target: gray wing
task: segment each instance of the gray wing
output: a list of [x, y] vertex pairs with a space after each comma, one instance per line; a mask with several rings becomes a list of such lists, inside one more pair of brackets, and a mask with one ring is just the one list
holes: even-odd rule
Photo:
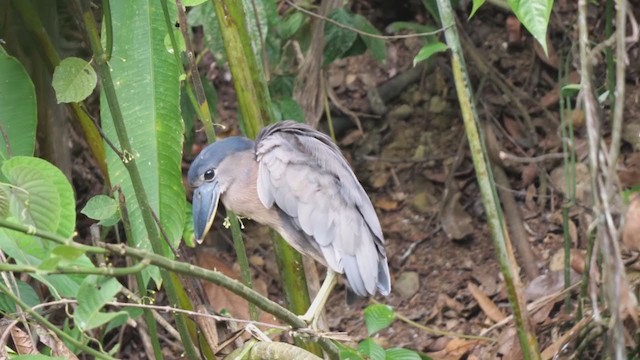
[[259, 165], [257, 185], [258, 196], [265, 207], [270, 208], [275, 205], [283, 211], [298, 228], [304, 231], [312, 245], [323, 257], [327, 266], [333, 271], [345, 274], [353, 291], [360, 296], [374, 295], [377, 288], [384, 296], [390, 292], [390, 281], [382, 231], [375, 211], [364, 190], [338, 148], [327, 136], [303, 124], [286, 121], [274, 124], [262, 130], [256, 141], [256, 155]]

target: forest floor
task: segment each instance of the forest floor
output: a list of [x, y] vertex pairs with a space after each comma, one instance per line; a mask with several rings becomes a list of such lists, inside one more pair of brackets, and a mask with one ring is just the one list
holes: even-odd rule
[[[367, 54], [338, 61], [327, 70], [327, 80], [342, 105], [333, 104], [339, 144], [373, 202], [383, 227], [392, 279], [392, 294], [374, 299], [393, 307], [400, 318], [373, 338], [385, 347], [405, 347], [426, 353], [435, 359], [517, 359], [521, 357], [513, 321], [493, 326], [510, 313], [504, 283], [501, 278], [475, 177], [447, 57], [438, 55], [413, 82], [386, 103], [387, 113], [374, 116], [367, 93], [408, 70], [423, 41], [418, 38], [387, 41], [388, 58], [382, 65]], [[577, 55], [575, 2], [557, 1], [550, 23], [550, 57], [546, 57], [527, 32], [507, 12], [486, 3], [470, 21], [460, 19], [469, 42], [464, 53], [474, 48], [483, 64], [467, 59], [481, 120], [486, 131], [494, 136], [486, 142], [522, 159], [562, 152], [560, 121], [559, 73], [568, 68], [570, 83], [578, 82], [575, 56], [566, 61], [566, 54]], [[515, 199], [532, 257], [527, 261], [517, 254], [527, 299], [531, 301], [562, 291], [562, 206], [565, 180], [561, 158], [553, 157], [534, 162], [502, 161], [500, 166], [507, 175], [508, 191]], [[574, 127], [578, 162], [576, 205], [570, 210], [573, 269], [576, 279], [584, 269], [586, 243], [589, 176], [581, 171], [586, 167], [586, 138], [583, 114], [578, 111], [569, 115]], [[246, 244], [256, 287], [278, 303], [284, 303], [268, 232], [246, 220]], [[346, 305], [343, 284], [332, 295], [327, 306], [326, 323], [331, 331], [344, 331], [356, 342], [368, 336], [362, 314], [367, 302]], [[561, 296], [554, 298], [531, 314], [542, 350], [550, 346], [575, 323], [575, 315], [566, 315]], [[227, 230], [216, 220], [214, 232], [197, 252], [199, 265], [219, 269], [239, 278], [239, 272]], [[408, 1], [391, 9], [356, 0], [354, 11], [365, 15], [380, 30], [395, 21], [424, 22], [427, 15], [420, 1]], [[640, 50], [637, 44], [630, 48], [625, 111], [629, 133], [637, 134], [640, 123]], [[236, 124], [236, 103], [227, 69], [217, 68], [208, 72], [218, 91], [220, 118], [227, 124]], [[637, 184], [640, 179], [640, 139], [628, 136], [619, 170], [624, 185]], [[204, 285], [211, 303], [240, 317], [247, 314], [246, 303], [209, 285]], [[594, 7], [590, 19], [593, 34], [603, 34], [602, 9]], [[364, 131], [358, 131], [353, 120], [341, 113], [339, 107], [348, 109], [358, 116]], [[597, 343], [580, 358], [588, 359], [603, 350]], [[595, 69], [600, 81], [606, 74], [601, 57]], [[481, 334], [496, 341], [490, 341], [463, 337]], [[579, 342], [573, 341], [564, 350], [571, 355]], [[239, 134], [233, 125], [222, 136]], [[447, 332], [449, 336], [436, 335], [429, 329]], [[507, 93], [498, 83], [511, 84]], [[413, 321], [426, 329], [407, 323]], [[604, 41], [604, 35], [592, 40]]]

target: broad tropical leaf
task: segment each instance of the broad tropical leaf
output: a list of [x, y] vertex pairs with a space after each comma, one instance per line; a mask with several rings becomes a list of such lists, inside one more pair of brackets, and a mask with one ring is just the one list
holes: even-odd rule
[[[112, 2], [114, 47], [110, 65], [119, 103], [132, 147], [132, 153], [126, 155], [134, 157], [141, 174], [150, 205], [159, 218], [172, 244], [178, 245], [183, 231], [186, 202], [181, 175], [181, 155], [184, 126], [180, 116], [179, 97], [179, 68], [174, 55], [168, 52], [164, 44], [167, 30], [160, 2], [153, 0], [137, 0], [124, 2]], [[114, 152], [108, 152], [108, 165], [112, 184], [121, 186], [127, 201], [135, 246], [146, 249], [151, 249], [137, 200], [128, 173], [119, 157]], [[106, 98], [102, 94], [101, 101], [102, 120], [107, 137], [119, 144]], [[160, 279], [158, 268], [144, 269], [145, 278], [151, 274], [158, 283]], [[175, 4], [170, 4], [171, 16], [175, 17], [176, 11]], [[165, 255], [172, 256], [167, 246]]]

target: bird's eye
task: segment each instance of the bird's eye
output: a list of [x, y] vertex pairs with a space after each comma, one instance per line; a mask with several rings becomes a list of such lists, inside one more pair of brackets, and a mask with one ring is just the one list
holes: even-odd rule
[[213, 169], [208, 169], [204, 174], [204, 179], [205, 181], [209, 181], [213, 179], [215, 175], [215, 173]]

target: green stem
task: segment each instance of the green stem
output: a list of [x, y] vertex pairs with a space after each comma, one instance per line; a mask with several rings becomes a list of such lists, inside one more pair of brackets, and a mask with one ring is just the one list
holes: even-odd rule
[[[162, 350], [158, 336], [157, 323], [150, 309], [144, 309], [143, 312], [154, 352], [155, 358], [159, 360], [163, 359]], [[128, 210], [126, 206], [126, 200], [123, 192], [118, 188], [117, 195], [118, 193], [118, 203], [122, 220], [123, 227], [128, 241], [133, 245], [133, 236], [130, 224]], [[148, 299], [148, 290], [146, 286], [141, 272], [135, 273], [135, 279], [140, 297], [143, 299]]]
[[12, 264], [0, 263], [0, 271], [30, 273], [35, 273], [39, 275], [64, 274], [75, 274], [96, 275], [100, 275], [113, 277], [120, 276], [124, 276], [138, 273], [148, 266], [149, 262], [141, 261], [135, 265], [128, 267], [94, 267], [96, 268], [73, 266], [59, 266], [51, 270], [45, 270], [33, 266]]
[[491, 170], [478, 127], [478, 117], [470, 87], [470, 80], [468, 76], [451, 5], [450, 0], [437, 0], [439, 12], [445, 33], [446, 42], [451, 50], [451, 63], [466, 134], [468, 139], [477, 178], [489, 226], [501, 271], [503, 275], [517, 330], [524, 359], [540, 359], [537, 341], [527, 315], [525, 302], [521, 293], [518, 289], [519, 280], [517, 271], [513, 267], [512, 260], [515, 259], [512, 249], [505, 235], [505, 229]]
[[114, 358], [102, 352], [96, 350], [84, 344], [62, 330], [50, 322], [44, 317], [34, 310], [11, 292], [4, 284], [0, 283], [0, 293], [3, 293], [10, 298], [25, 312], [39, 323], [57, 335], [57, 336], [76, 347], [85, 353], [93, 356], [98, 359], [114, 359]]
[[[81, 1], [82, 17], [87, 32], [104, 93], [110, 110], [122, 152], [128, 154], [134, 154], [128, 135], [111, 76], [111, 70], [102, 48], [97, 25], [88, 1]], [[152, 215], [151, 209], [136, 161], [135, 157], [132, 156], [126, 159], [122, 159], [125, 167], [128, 171], [149, 239], [154, 252], [158, 254], [164, 254], [165, 250]], [[179, 279], [161, 268], [160, 272], [171, 304], [186, 309], [193, 309]], [[190, 331], [195, 334], [194, 323], [188, 324], [185, 315], [176, 314], [176, 324], [188, 358], [193, 359], [198, 358], [197, 351], [192, 341]]]
[[28, 235], [32, 235], [38, 237], [52, 241], [59, 244], [68, 246], [80, 251], [85, 252], [99, 254], [108, 254], [111, 253], [103, 248], [76, 243], [70, 238], [64, 238], [56, 233], [40, 230], [33, 226], [16, 223], [4, 219], [0, 219], [0, 227], [17, 231]]
[[[249, 288], [253, 288], [251, 274], [248, 259], [246, 255], [246, 251], [242, 237], [239, 221], [237, 215], [231, 211], [227, 211], [227, 217], [230, 224], [231, 232], [236, 253], [238, 256], [238, 262], [240, 266], [244, 284]], [[256, 307], [253, 303], [249, 303], [249, 312], [252, 320], [257, 321], [259, 317]]]
[[104, 37], [106, 38], [106, 44], [105, 53], [106, 59], [108, 62], [111, 58], [113, 47], [113, 26], [112, 21], [110, 4], [110, 0], [102, 0], [102, 8], [104, 19], [105, 29], [106, 33]]

